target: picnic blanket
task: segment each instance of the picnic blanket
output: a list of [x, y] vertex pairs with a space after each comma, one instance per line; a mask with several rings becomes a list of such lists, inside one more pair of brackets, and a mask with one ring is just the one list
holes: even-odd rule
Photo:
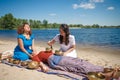
[[[49, 71], [45, 73], [48, 74], [52, 74], [60, 76], [67, 78], [70, 78], [72, 80], [89, 80], [87, 78], [74, 74], [69, 72], [58, 70], [53, 69], [51, 68], [47, 65], [45, 65], [49, 67]], [[0, 54], [2, 54], [1, 57], [1, 63], [6, 64], [10, 66], [15, 66], [19, 68], [26, 68], [27, 70], [27, 68], [20, 65], [21, 64], [16, 64], [10, 63], [5, 59], [3, 58], [7, 58], [9, 55], [10, 57], [13, 56], [13, 51], [11, 50], [7, 50], [9, 51], [4, 51], [4, 52]], [[44, 72], [39, 69], [34, 69], [37, 70], [39, 72]]]

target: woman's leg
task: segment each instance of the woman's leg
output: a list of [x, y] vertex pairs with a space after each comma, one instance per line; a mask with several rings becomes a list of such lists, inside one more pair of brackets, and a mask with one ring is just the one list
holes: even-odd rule
[[30, 58], [29, 57], [27, 54], [26, 54], [22, 52], [14, 52], [13, 58], [16, 59], [24, 61]]
[[115, 79], [119, 80], [117, 79], [120, 78], [120, 73], [119, 68], [114, 68], [116, 69], [112, 69], [114, 70], [110, 72], [101, 72], [97, 73], [97, 77], [100, 78], [102, 77], [100, 76], [104, 76], [105, 78], [105, 80], [110, 80]]
[[72, 72], [78, 74], [82, 74], [80, 73], [85, 74], [87, 74], [89, 72], [99, 72], [103, 71], [104, 68], [103, 67], [94, 65], [89, 62], [86, 61], [82, 59], [69, 57], [63, 56], [63, 57], [59, 64], [58, 65], [63, 67], [66, 71]]

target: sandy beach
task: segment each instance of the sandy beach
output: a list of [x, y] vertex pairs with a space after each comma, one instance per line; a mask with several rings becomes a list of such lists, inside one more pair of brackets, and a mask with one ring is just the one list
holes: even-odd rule
[[[111, 48], [95, 46], [80, 46], [78, 47], [77, 45], [76, 51], [77, 49], [78, 58], [81, 58], [86, 60], [96, 65], [98, 65], [106, 67], [115, 67], [116, 65], [120, 65], [120, 49]], [[38, 72], [35, 70], [30, 70], [22, 68], [19, 68], [14, 66], [12, 67], [8, 65], [1, 63], [0, 64], [0, 80], [49, 80], [47, 79], [52, 80], [70, 80], [56, 75], [48, 74], [42, 72]], [[13, 39], [14, 40], [1, 39], [0, 42], [0, 53], [2, 53], [6, 51], [13, 51], [16, 45], [17, 45], [17, 41]], [[35, 44], [37, 52], [42, 51], [40, 50], [45, 50], [46, 47], [48, 47], [46, 43], [36, 42]], [[55, 45], [53, 46], [54, 50], [60, 49], [59, 48], [59, 46]]]

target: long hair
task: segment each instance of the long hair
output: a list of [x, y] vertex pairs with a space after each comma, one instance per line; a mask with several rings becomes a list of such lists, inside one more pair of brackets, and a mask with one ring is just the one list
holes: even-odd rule
[[[60, 30], [61, 28], [65, 33], [65, 45], [68, 45], [69, 41], [69, 34], [70, 36], [69, 27], [67, 24], [61, 24], [60, 26]], [[63, 36], [61, 34], [59, 37], [60, 44], [64, 43], [63, 42]]]
[[[19, 34], [23, 34], [24, 32], [24, 27], [26, 24], [29, 25], [28, 23], [23, 23], [23, 25], [18, 27], [17, 32]], [[30, 28], [29, 35], [33, 34], [32, 33], [31, 29]]]

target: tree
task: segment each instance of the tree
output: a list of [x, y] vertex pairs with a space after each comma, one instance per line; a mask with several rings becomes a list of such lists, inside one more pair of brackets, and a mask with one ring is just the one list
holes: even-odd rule
[[43, 20], [43, 25], [45, 28], [49, 28], [46, 26], [48, 25], [48, 21], [47, 20]]
[[92, 28], [99, 28], [99, 25], [98, 24], [94, 24], [93, 23]]
[[13, 15], [10, 13], [8, 14], [6, 14], [3, 18], [2, 16], [1, 25], [4, 30], [5, 29], [13, 29], [15, 24]]

